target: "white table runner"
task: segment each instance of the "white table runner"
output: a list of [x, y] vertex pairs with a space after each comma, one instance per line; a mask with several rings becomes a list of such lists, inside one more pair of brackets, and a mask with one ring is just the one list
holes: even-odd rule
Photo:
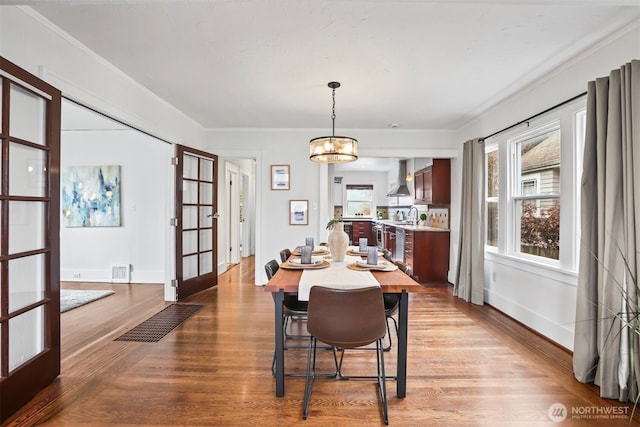
[[314, 270], [315, 269], [304, 270], [299, 281], [298, 292], [298, 299], [302, 301], [308, 301], [311, 287], [317, 285], [340, 289], [354, 289], [380, 285], [370, 271], [359, 271], [348, 269], [347, 265], [362, 259], [358, 256], [351, 256], [347, 255], [344, 261], [339, 263], [331, 262], [331, 266], [327, 268]]

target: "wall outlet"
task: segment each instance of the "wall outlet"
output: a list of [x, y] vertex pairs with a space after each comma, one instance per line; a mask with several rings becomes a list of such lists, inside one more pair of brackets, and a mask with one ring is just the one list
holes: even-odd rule
[[81, 274], [76, 272], [77, 273], [73, 273], [73, 278], [77, 279], [81, 277]]

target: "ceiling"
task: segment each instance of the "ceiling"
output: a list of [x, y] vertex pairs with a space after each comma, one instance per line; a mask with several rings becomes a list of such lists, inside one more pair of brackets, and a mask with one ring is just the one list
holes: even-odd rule
[[331, 128], [331, 92], [326, 83], [336, 80], [343, 84], [336, 92], [336, 134], [342, 129], [383, 129], [395, 124], [401, 129], [457, 129], [488, 108], [521, 89], [616, 30], [640, 18], [640, 0], [431, 0], [116, 0], [27, 0], [13, 3], [28, 4], [61, 29], [206, 128]]

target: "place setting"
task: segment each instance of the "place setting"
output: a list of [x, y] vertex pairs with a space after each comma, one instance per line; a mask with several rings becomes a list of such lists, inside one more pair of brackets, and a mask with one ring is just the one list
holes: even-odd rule
[[399, 268], [393, 263], [379, 257], [379, 252], [377, 246], [368, 246], [366, 249], [366, 259], [364, 260], [360, 259], [347, 265], [348, 269], [359, 271], [394, 271]]
[[292, 250], [292, 255], [298, 256], [302, 256], [302, 248], [307, 247], [311, 247], [312, 249], [311, 255], [325, 255], [329, 254], [329, 249], [325, 246], [314, 246], [314, 237], [306, 237], [304, 246], [299, 246]]
[[[346, 254], [356, 256], [368, 256], [368, 238], [359, 238], [359, 246], [351, 246], [347, 249]], [[378, 256], [382, 256], [382, 251], [377, 250]]]
[[[292, 255], [299, 255], [301, 258], [294, 258], [292, 257], [282, 263], [280, 267], [286, 269], [320, 269], [329, 267], [330, 263], [326, 260], [324, 256], [311, 256], [315, 254], [328, 254], [328, 250], [320, 251], [313, 246], [313, 238], [305, 238], [305, 246], [297, 247], [292, 253]], [[318, 248], [324, 248], [323, 246]]]

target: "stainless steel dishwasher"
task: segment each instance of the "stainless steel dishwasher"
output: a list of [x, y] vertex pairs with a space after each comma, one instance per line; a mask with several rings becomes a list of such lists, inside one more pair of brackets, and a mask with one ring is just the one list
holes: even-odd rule
[[404, 255], [405, 239], [405, 235], [406, 231], [403, 229], [396, 227], [396, 250], [395, 259], [404, 262], [405, 260]]

